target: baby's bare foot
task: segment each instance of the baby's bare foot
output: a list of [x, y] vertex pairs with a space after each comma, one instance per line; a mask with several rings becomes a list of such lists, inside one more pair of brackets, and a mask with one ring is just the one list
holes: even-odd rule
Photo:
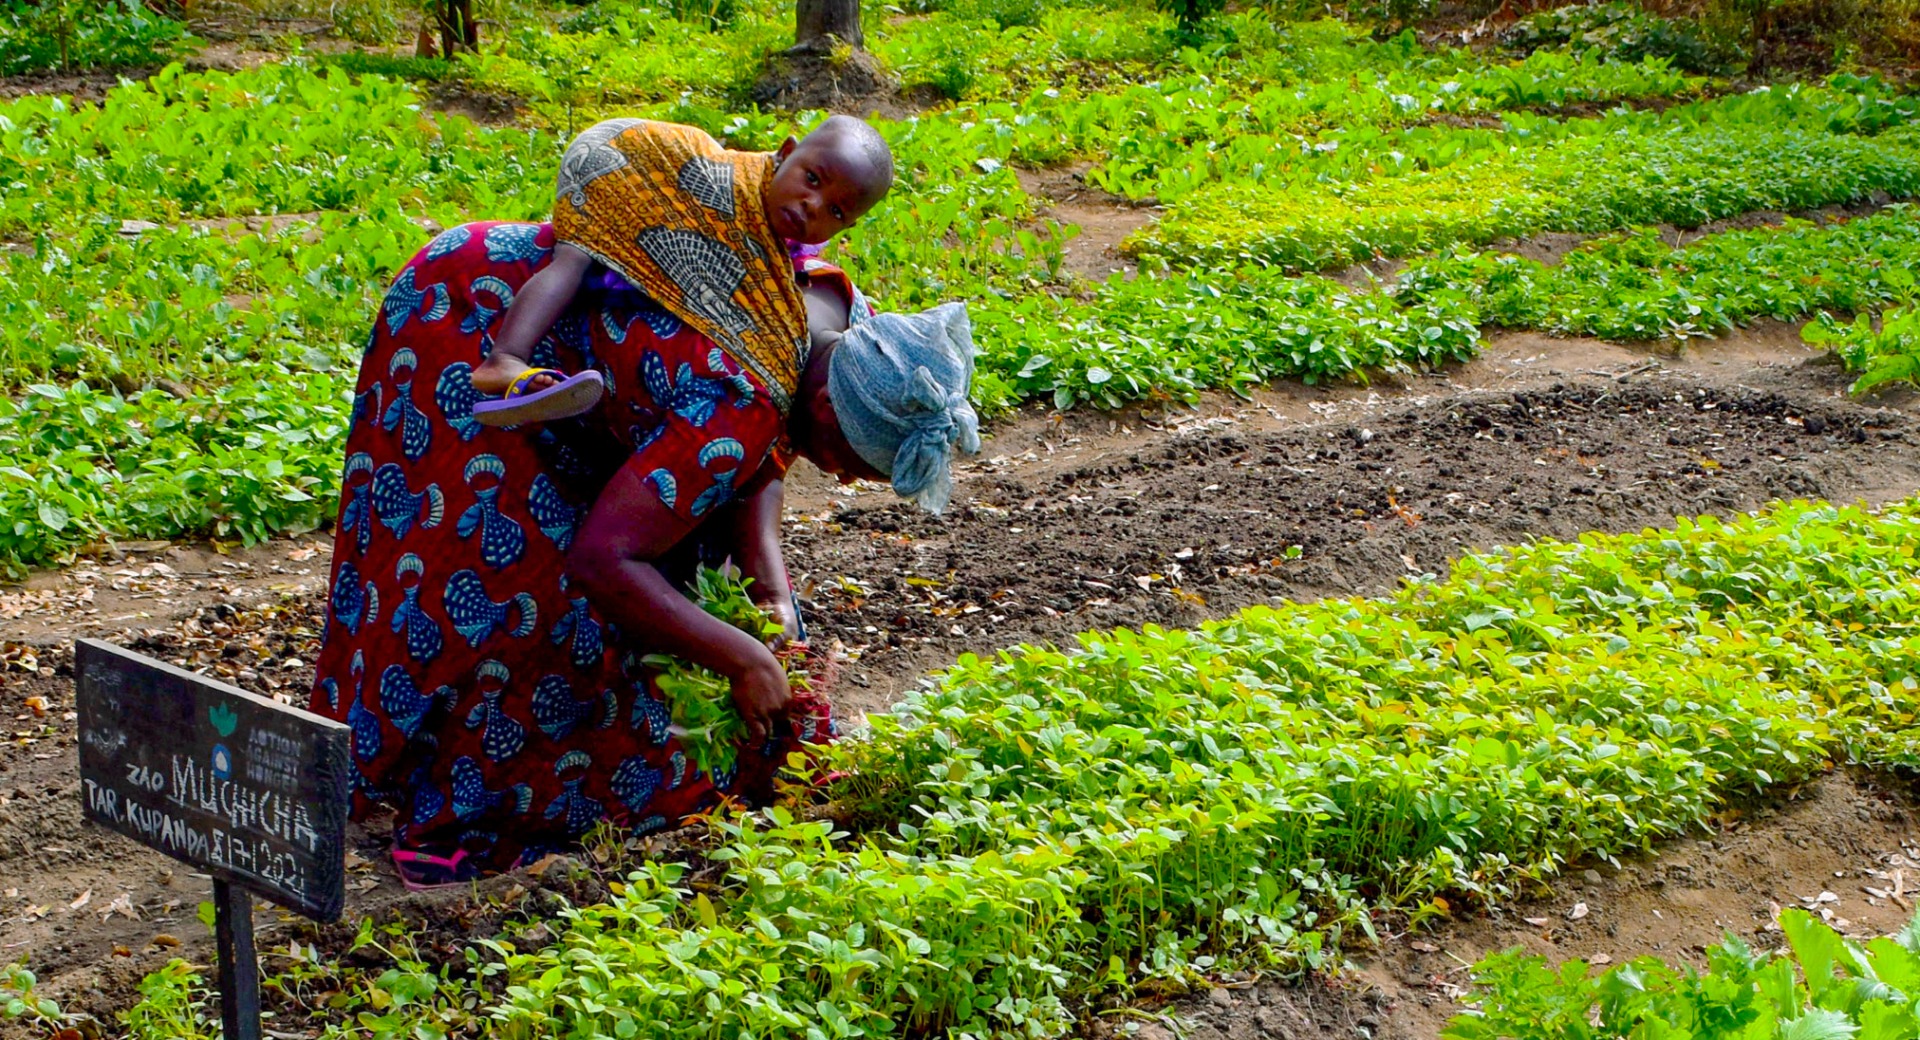
[[[471, 378], [475, 390], [488, 396], [504, 396], [518, 379], [525, 375], [533, 367], [524, 361], [496, 353], [474, 369]], [[542, 373], [532, 377], [524, 392], [533, 392], [553, 386], [556, 381], [551, 374]]]

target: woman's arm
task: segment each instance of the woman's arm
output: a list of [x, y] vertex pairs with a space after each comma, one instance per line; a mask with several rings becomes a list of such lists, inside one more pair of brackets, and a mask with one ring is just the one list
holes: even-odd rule
[[851, 300], [840, 292], [832, 283], [823, 281], [810, 284], [804, 291], [804, 300], [808, 317], [809, 330], [813, 345], [818, 348], [837, 338], [850, 328]]
[[782, 623], [786, 638], [793, 639], [799, 636], [799, 621], [793, 602], [791, 587], [780, 542], [780, 535], [784, 496], [784, 481], [775, 478], [753, 494], [731, 504], [723, 518], [731, 537], [734, 563], [744, 577], [751, 579], [748, 591], [750, 597]]
[[668, 654], [700, 665], [730, 679], [734, 700], [754, 742], [763, 741], [792, 694], [783, 668], [767, 647], [752, 636], [712, 616], [673, 587], [651, 562], [676, 545], [692, 527], [666, 507], [635, 467], [623, 467], [601, 493], [578, 532], [568, 556], [569, 580], [645, 652]]

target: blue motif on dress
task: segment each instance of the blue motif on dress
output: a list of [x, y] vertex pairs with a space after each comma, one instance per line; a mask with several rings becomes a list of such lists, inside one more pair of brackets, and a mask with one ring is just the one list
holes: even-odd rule
[[490, 228], [485, 232], [484, 239], [488, 259], [493, 262], [513, 262], [534, 263], [549, 253], [552, 249], [537, 245], [539, 226], [530, 224], [501, 224]]
[[353, 398], [349, 420], [349, 433], [364, 420], [376, 424], [380, 421], [381, 404], [384, 384], [377, 381], [364, 392], [356, 393]]
[[[604, 658], [604, 644], [600, 623], [593, 616], [587, 598], [569, 596], [570, 608], [566, 614], [556, 621], [551, 632], [551, 639], [556, 645], [566, 643], [570, 645], [570, 659], [576, 668], [589, 669]], [[563, 575], [561, 580], [562, 592], [566, 591], [567, 581]]]
[[[363, 650], [356, 650], [350, 662], [350, 673], [354, 679], [352, 699], [349, 706], [347, 719], [351, 732], [351, 744], [356, 758], [361, 761], [369, 761], [378, 755], [382, 745], [381, 732], [378, 719], [365, 708], [363, 701], [365, 670], [365, 656]], [[357, 778], [364, 783], [365, 778], [356, 771]]]
[[346, 721], [351, 729], [351, 743], [356, 758], [363, 762], [370, 761], [380, 754], [383, 742], [379, 718], [365, 707], [363, 691], [357, 691], [349, 707]]
[[552, 740], [562, 740], [581, 727], [604, 728], [612, 725], [617, 707], [616, 695], [610, 689], [584, 700], [576, 700], [572, 687], [563, 675], [550, 674], [543, 677], [536, 686], [532, 700], [532, 713], [537, 726]]
[[[444, 602], [455, 629], [476, 649], [497, 630], [503, 630], [513, 637], [522, 638], [532, 633], [537, 623], [537, 604], [533, 596], [522, 591], [503, 601], [494, 601], [489, 597], [479, 576], [472, 570], [462, 570], [452, 576], [445, 591]], [[508, 619], [518, 612], [518, 621], [509, 628]]]
[[[682, 362], [671, 376], [661, 355], [655, 351], [646, 351], [641, 358], [641, 374], [646, 389], [660, 408], [670, 410], [700, 428], [712, 419], [717, 403], [733, 395], [736, 407], [745, 407], [753, 398], [753, 387], [746, 375], [737, 373], [714, 376], [696, 375], [690, 362]], [[724, 358], [717, 348], [708, 354], [709, 369], [725, 372]]]
[[339, 706], [339, 686], [335, 679], [330, 677], [319, 680], [318, 686], [325, 693], [330, 711], [337, 711]]
[[671, 719], [670, 711], [664, 703], [651, 694], [646, 684], [636, 682], [634, 700], [629, 722], [630, 728], [637, 730], [644, 729], [649, 742], [656, 746], [664, 744], [669, 738]]
[[447, 803], [447, 798], [438, 785], [433, 782], [428, 768], [423, 765], [414, 771], [408, 784], [412, 797], [411, 822], [416, 826], [424, 826], [440, 814]]
[[670, 776], [668, 784], [668, 790], [677, 789], [684, 785], [691, 775], [690, 763], [683, 751], [674, 751], [670, 758]]
[[383, 303], [383, 311], [390, 335], [398, 335], [409, 319], [418, 313], [422, 322], [434, 322], [446, 317], [451, 308], [450, 294], [444, 283], [435, 283], [423, 289], [416, 287], [416, 269], [409, 265], [397, 277], [385, 296]]
[[591, 367], [591, 339], [587, 318], [575, 308], [570, 308], [558, 317], [545, 335], [538, 339], [529, 355], [529, 363], [532, 367], [561, 368], [560, 357], [563, 349], [573, 350], [588, 358], [585, 367]]
[[611, 790], [631, 812], [638, 813], [644, 811], [659, 788], [662, 778], [661, 772], [650, 764], [644, 756], [635, 755], [623, 760], [611, 776], [609, 784]]
[[628, 432], [629, 437], [633, 444], [632, 453], [638, 454], [644, 451], [663, 436], [668, 428], [666, 422], [662, 421], [649, 428], [643, 428], [638, 425], [630, 426]]
[[416, 522], [423, 529], [435, 528], [444, 518], [444, 496], [436, 484], [429, 484], [418, 494], [408, 488], [404, 470], [398, 464], [388, 463], [381, 466], [374, 474], [371, 494], [374, 511], [379, 521], [391, 530], [396, 538], [403, 539]]
[[[485, 331], [496, 317], [511, 306], [514, 295], [513, 289], [507, 282], [493, 275], [482, 275], [474, 280], [469, 287], [469, 296], [473, 309], [462, 321], [459, 327], [461, 333], [466, 334]], [[479, 295], [482, 291], [495, 296], [500, 302], [499, 307], [488, 307], [479, 302]]]
[[564, 312], [554, 323], [547, 338], [550, 347], [560, 347], [584, 353], [591, 353], [591, 323], [585, 308], [574, 307]]
[[371, 479], [356, 480], [357, 477], [370, 476], [374, 468], [371, 454], [361, 452], [348, 457], [343, 476], [343, 482], [346, 500], [343, 504], [339, 521], [339, 530], [353, 533], [356, 553], [364, 555], [369, 547], [372, 534], [372, 521], [370, 503]]
[[577, 838], [595, 825], [605, 815], [603, 802], [584, 793], [582, 789], [587, 779], [585, 771], [591, 767], [591, 758], [583, 751], [575, 750], [561, 756], [555, 765], [556, 777], [580, 769], [579, 774], [562, 781], [562, 791], [546, 808], [544, 814], [547, 820], [563, 819], [565, 829], [569, 836]]
[[401, 584], [402, 601], [396, 608], [390, 620], [391, 630], [397, 633], [404, 632], [409, 656], [422, 664], [430, 662], [440, 654], [444, 645], [444, 635], [438, 621], [426, 612], [419, 602], [424, 585], [417, 581], [411, 585], [404, 584], [408, 577], [425, 580], [425, 562], [416, 554], [408, 553], [403, 555], [396, 567], [395, 577]]
[[456, 818], [465, 821], [499, 807], [505, 807], [513, 814], [524, 814], [531, 808], [533, 790], [523, 782], [499, 791], [487, 790], [480, 767], [471, 757], [462, 756], [453, 763], [451, 772], [452, 778], [453, 810]]
[[374, 581], [368, 580], [363, 585], [358, 571], [351, 561], [341, 563], [330, 598], [332, 616], [352, 635], [358, 635], [361, 629], [372, 623], [378, 612], [378, 596]]
[[666, 817], [656, 814], [629, 823], [627, 829], [632, 835], [637, 837], [649, 835], [665, 829], [670, 825]]
[[[738, 465], [712, 475], [713, 485], [696, 498], [691, 507], [691, 515], [697, 518], [713, 508], [731, 500], [734, 492], [734, 484], [739, 474]], [[744, 460], [745, 450], [738, 440], [728, 437], [722, 437], [708, 443], [701, 450], [698, 457], [699, 465], [705, 470], [711, 462], [731, 460], [738, 462]]]
[[492, 856], [492, 851], [499, 841], [499, 833], [495, 830], [472, 828], [460, 831], [455, 843], [459, 848], [467, 851], [469, 855], [483, 862]]
[[416, 734], [438, 698], [449, 692], [444, 686], [430, 694], [422, 694], [408, 671], [402, 665], [389, 665], [382, 673], [379, 692], [381, 706], [389, 721], [409, 740]]
[[439, 259], [463, 247], [471, 238], [471, 230], [463, 225], [448, 229], [436, 237], [428, 246], [425, 252], [426, 259]]
[[527, 737], [526, 727], [506, 713], [502, 703], [510, 675], [505, 665], [498, 661], [489, 660], [480, 665], [476, 674], [483, 682], [492, 686], [482, 690], [482, 700], [469, 711], [464, 723], [469, 730], [482, 729], [481, 749], [490, 761], [501, 762], [511, 758], [524, 748]]
[[540, 529], [563, 553], [568, 550], [580, 519], [578, 512], [543, 471], [534, 478], [529, 491], [529, 512]]
[[684, 324], [678, 317], [650, 297], [643, 297], [637, 312], [657, 338], [668, 339], [682, 331]]
[[739, 766], [739, 760], [737, 756], [732, 763], [713, 772], [710, 778], [716, 789], [723, 791], [727, 791], [731, 789], [738, 774]]
[[674, 508], [677, 498], [677, 482], [670, 470], [664, 467], [653, 470], [645, 479], [652, 483], [657, 495], [668, 510]]
[[570, 481], [586, 481], [596, 476], [597, 472], [578, 448], [572, 438], [563, 438], [550, 428], [542, 428], [534, 436], [535, 442], [548, 470]]
[[[417, 357], [411, 349], [403, 348], [394, 354], [389, 367], [389, 374], [394, 380], [396, 395], [383, 414], [381, 427], [389, 431], [400, 428], [403, 454], [410, 460], [417, 461], [427, 451], [431, 438], [431, 424], [429, 418], [414, 405], [411, 392], [412, 376], [418, 365]], [[410, 374], [403, 380], [398, 377], [403, 370]]]
[[444, 419], [462, 441], [469, 441], [485, 428], [473, 415], [473, 406], [485, 398], [471, 384], [472, 366], [465, 362], [456, 362], [443, 370], [436, 384], [434, 399]]
[[634, 318], [623, 319], [616, 316], [615, 308], [609, 305], [602, 307], [599, 313], [602, 327], [609, 340], [616, 344], [624, 344], [630, 327]]
[[[469, 461], [465, 469], [465, 481], [474, 492], [476, 501], [463, 512], [456, 527], [457, 534], [464, 539], [470, 537], [477, 531], [481, 536], [481, 559], [498, 570], [520, 560], [525, 548], [525, 533], [518, 521], [500, 512], [498, 502], [506, 472], [504, 463], [497, 455], [480, 455]], [[473, 486], [483, 477], [492, 477], [497, 482], [492, 486], [480, 489]]]

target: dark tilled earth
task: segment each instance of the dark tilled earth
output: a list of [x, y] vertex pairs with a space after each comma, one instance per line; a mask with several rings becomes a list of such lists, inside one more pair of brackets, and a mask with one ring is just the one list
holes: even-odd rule
[[[849, 656], [833, 698], [847, 716], [882, 709], [954, 656], [1118, 625], [1188, 625], [1254, 603], [1388, 592], [1404, 577], [1443, 572], [1460, 552], [1533, 538], [1664, 525], [1679, 515], [1740, 512], [1783, 497], [1883, 501], [1920, 491], [1915, 421], [1903, 409], [1846, 400], [1843, 377], [1826, 365], [1740, 365], [1724, 373], [1683, 365], [1617, 378], [1581, 370], [1416, 387], [1363, 401], [1357, 392], [1309, 402], [1310, 414], [1282, 415], [1289, 403], [1259, 400], [1153, 428], [1143, 416], [1024, 417], [1001, 425], [982, 462], [967, 468], [950, 515], [937, 519], [888, 503], [884, 494], [797, 480], [787, 546], [817, 643], [839, 644]], [[325, 560], [311, 541], [263, 547], [206, 583], [167, 582], [222, 565], [202, 550], [169, 549], [176, 566], [158, 577], [138, 559], [87, 563], [38, 578], [16, 596], [44, 595], [43, 607], [0, 623], [0, 714], [13, 738], [0, 746], [0, 963], [26, 957], [57, 1000], [106, 1020], [132, 1001], [139, 976], [172, 956], [207, 957], [205, 931], [193, 918], [206, 883], [165, 859], [80, 822], [64, 634], [92, 632], [268, 692], [298, 690], [313, 649]], [[1160, 1009], [1156, 1029], [1211, 1029], [1229, 1036], [1432, 1035], [1461, 976], [1452, 961], [1391, 944], [1360, 973], [1340, 985], [1230, 990]], [[1793, 806], [1743, 824], [1756, 851], [1816, 835], [1834, 854], [1893, 855], [1908, 818], [1904, 796], [1844, 777], [1809, 790], [1821, 825]], [[480, 896], [407, 897], [378, 860], [378, 835], [363, 833], [349, 869], [349, 916], [401, 912], [447, 943], [492, 927], [500, 905], [550, 886], [536, 879], [503, 878]], [[1711, 884], [1745, 907], [1816, 882], [1784, 881], [1781, 862], [1759, 854], [1715, 860]], [[1429, 943], [1467, 961], [1512, 937], [1484, 919], [1444, 927]], [[1690, 948], [1731, 910], [1663, 938], [1665, 923], [1645, 924], [1642, 948]], [[88, 586], [82, 617], [62, 613], [84, 571], [136, 576]], [[293, 925], [264, 908], [262, 950], [284, 943]], [[137, 616], [142, 627], [118, 631], [105, 622]], [[319, 934], [326, 947], [346, 941], [337, 928]], [[1667, 890], [1633, 879], [1624, 892]]]
[[1685, 377], [1628, 384], [1555, 385], [1523, 392], [1478, 394], [1365, 419], [1278, 432], [1198, 432], [1118, 448], [1050, 471], [985, 475], [969, 484], [967, 502], [942, 519], [891, 504], [845, 509], [791, 537], [791, 552], [816, 629], [863, 650], [838, 700], [849, 708], [880, 709], [924, 671], [956, 656], [1103, 627], [1190, 624], [1252, 603], [1386, 592], [1405, 577], [1441, 572], [1462, 550], [1593, 530], [1622, 531], [1669, 523], [1675, 516], [1747, 510], [1773, 499], [1879, 497], [1920, 486], [1913, 422], [1900, 414], [1807, 394], [1709, 386]]

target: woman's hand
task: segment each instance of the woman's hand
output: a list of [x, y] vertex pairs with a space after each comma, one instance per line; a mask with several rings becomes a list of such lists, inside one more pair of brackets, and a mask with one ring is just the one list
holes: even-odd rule
[[731, 694], [735, 706], [747, 728], [750, 746], [763, 745], [792, 699], [792, 690], [784, 669], [771, 652], [761, 648], [761, 652], [740, 672], [730, 676]]
[[776, 651], [798, 637], [800, 630], [798, 615], [791, 596], [784, 596], [758, 604], [771, 618], [781, 626], [781, 630], [768, 638], [768, 645]]
[[[621, 469], [606, 486], [577, 534], [569, 556], [569, 576], [597, 607], [632, 636], [640, 649], [689, 660], [729, 679], [732, 699], [753, 740], [763, 743], [792, 696], [785, 672], [771, 650], [755, 636], [711, 616], [674, 588], [652, 563], [686, 535], [691, 528], [661, 503], [650, 482], [630, 465]], [[773, 576], [784, 587], [784, 569]]]

